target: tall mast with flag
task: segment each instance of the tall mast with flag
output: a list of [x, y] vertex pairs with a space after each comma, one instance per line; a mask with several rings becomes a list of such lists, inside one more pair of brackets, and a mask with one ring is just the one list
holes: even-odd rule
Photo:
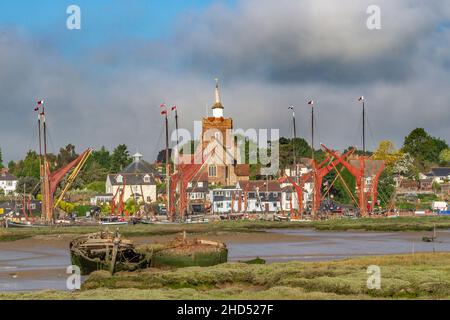
[[291, 106], [287, 109], [292, 110], [293, 126], [293, 139], [292, 143], [293, 147], [293, 157], [294, 171], [295, 179], [297, 179], [297, 173], [296, 154], [296, 150], [295, 146], [296, 136], [296, 128], [295, 113], [294, 106]]
[[319, 192], [318, 191], [315, 184], [316, 184], [316, 170], [314, 144], [314, 102], [315, 101], [311, 100], [306, 103], [311, 106], [311, 141], [312, 159], [311, 163], [313, 172], [312, 176], [313, 178], [312, 197], [311, 216], [315, 217], [317, 208], [315, 206], [316, 192]]
[[165, 117], [165, 122], [166, 144], [165, 154], [166, 178], [166, 213], [168, 217], [168, 218], [172, 219], [172, 214], [173, 213], [169, 212], [170, 208], [170, 171], [169, 154], [169, 150], [168, 121], [168, 111], [165, 103], [164, 103], [160, 105], [161, 111], [160, 113]]
[[366, 153], [365, 136], [365, 101], [364, 96], [362, 96], [358, 98], [358, 101], [362, 102], [362, 112], [363, 114], [362, 119], [363, 117], [362, 124], [362, 131], [363, 129], [362, 135], [363, 153], [364, 156]]
[[38, 100], [34, 109], [38, 114], [38, 131], [39, 143], [40, 165], [41, 192], [42, 196], [42, 212], [45, 217], [45, 221], [52, 222], [53, 220], [53, 208], [51, 204], [50, 185], [50, 181], [49, 176], [50, 170], [49, 165], [47, 159], [47, 141], [46, 136], [47, 132], [46, 122], [44, 100]]
[[358, 101], [362, 102], [362, 122], [363, 120], [362, 127], [362, 133], [363, 155], [363, 159], [362, 157], [363, 164], [361, 170], [361, 191], [360, 189], [361, 206], [360, 210], [362, 215], [365, 215], [366, 211], [366, 207], [365, 186], [365, 175], [364, 164], [366, 152], [365, 133], [365, 101], [364, 96], [359, 96]]

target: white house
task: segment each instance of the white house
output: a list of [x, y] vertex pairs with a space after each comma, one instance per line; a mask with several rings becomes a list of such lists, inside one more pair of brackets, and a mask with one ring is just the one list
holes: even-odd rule
[[157, 193], [156, 182], [159, 178], [159, 173], [149, 164], [143, 160], [143, 156], [137, 152], [133, 157], [133, 162], [118, 174], [108, 174], [106, 182], [106, 193], [115, 196], [115, 203], [119, 202], [120, 196], [123, 191], [123, 199], [125, 203], [128, 199], [133, 199], [139, 203], [143, 202], [148, 203], [157, 201]]
[[280, 184], [276, 181], [271, 181], [260, 180], [256, 181], [239, 181], [234, 188], [221, 188], [211, 190], [210, 198], [212, 199], [212, 209], [213, 213], [231, 213], [232, 210], [235, 213], [240, 213], [244, 212], [251, 213], [277, 212], [281, 211], [281, 191]]
[[11, 174], [5, 169], [1, 169], [0, 172], [0, 189], [3, 190], [4, 194], [7, 195], [11, 195], [15, 193], [18, 180], [16, 177]]
[[113, 194], [109, 193], [110, 194], [98, 194], [91, 198], [90, 200], [90, 204], [94, 206], [96, 205], [100, 205], [109, 204], [111, 201], [113, 197]]
[[435, 182], [436, 182], [440, 184], [450, 181], [450, 167], [436, 167], [431, 169], [429, 173], [424, 174], [420, 174], [420, 178], [422, 179], [427, 178], [432, 178], [434, 183]]

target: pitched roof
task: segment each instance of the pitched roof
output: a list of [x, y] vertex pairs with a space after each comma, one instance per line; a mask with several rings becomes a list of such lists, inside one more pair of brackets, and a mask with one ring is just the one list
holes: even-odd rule
[[159, 174], [159, 173], [152, 165], [142, 159], [138, 161], [134, 161], [125, 168], [119, 173], [124, 174], [132, 174], [130, 173], [138, 174], [136, 173], [143, 174]]
[[268, 185], [266, 180], [251, 180], [249, 181], [240, 181], [239, 183], [240, 187], [244, 190], [253, 191], [257, 189], [258, 187], [261, 192], [265, 192], [267, 190], [270, 192], [281, 192], [281, 188], [279, 183], [278, 181], [270, 180], [268, 181]]
[[[122, 186], [125, 182], [126, 186], [133, 185], [154, 185], [156, 184], [154, 176], [152, 174], [144, 173], [122, 173], [118, 174], [110, 174], [108, 175], [108, 179], [110, 180], [112, 185], [118, 185]], [[119, 176], [120, 176], [124, 177], [122, 181], [117, 181], [117, 180]], [[146, 181], [144, 181], [144, 179], [147, 175], [150, 178]]]
[[437, 168], [432, 168], [430, 173], [431, 173], [432, 176], [439, 177], [443, 177], [450, 176], [450, 167], [435, 167]]
[[[208, 185], [208, 181], [192, 181], [192, 187], [187, 186], [189, 187], [186, 190], [186, 192], [190, 193], [195, 192], [203, 192], [205, 193], [209, 191]], [[201, 187], [200, 188], [198, 184], [199, 182], [203, 183], [203, 186]]]
[[14, 181], [18, 180], [18, 179], [7, 171], [7, 170], [4, 169], [0, 171], [0, 181]]

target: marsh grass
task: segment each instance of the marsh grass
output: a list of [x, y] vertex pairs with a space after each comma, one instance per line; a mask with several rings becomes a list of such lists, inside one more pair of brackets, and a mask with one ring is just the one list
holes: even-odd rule
[[[294, 262], [263, 265], [252, 265], [241, 263], [228, 263], [211, 267], [194, 267], [163, 271], [155, 269], [149, 269], [136, 272], [124, 272], [111, 276], [108, 272], [100, 271], [91, 274], [82, 286], [81, 290], [75, 293], [52, 291], [0, 294], [0, 299], [172, 299], [446, 299], [450, 298], [450, 253], [425, 253], [409, 255], [376, 256], [325, 262]], [[367, 267], [371, 265], [378, 265], [381, 269], [381, 290], [368, 289], [366, 284], [368, 276]]]

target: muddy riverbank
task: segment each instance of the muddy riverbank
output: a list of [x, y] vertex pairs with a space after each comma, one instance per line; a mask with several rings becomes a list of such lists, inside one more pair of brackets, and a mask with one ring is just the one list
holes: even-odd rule
[[[304, 229], [286, 229], [278, 230], [274, 229], [264, 232], [250, 233], [216, 232], [204, 234], [198, 237], [225, 242], [229, 249], [229, 261], [235, 261], [252, 259], [258, 256], [264, 259], [269, 263], [283, 261], [299, 260], [304, 261], [319, 261], [340, 259], [348, 257], [372, 255], [379, 255], [424, 252], [450, 252], [450, 231], [442, 230], [438, 232], [438, 243], [426, 243], [421, 240], [427, 232], [327, 232]], [[49, 289], [66, 290], [66, 268], [70, 265], [69, 242], [77, 235], [50, 235], [40, 236], [9, 242], [0, 243], [0, 291], [16, 291]], [[136, 244], [142, 244], [158, 242], [165, 242], [173, 239], [174, 235], [158, 235], [149, 237], [136, 237], [132, 239]]]

